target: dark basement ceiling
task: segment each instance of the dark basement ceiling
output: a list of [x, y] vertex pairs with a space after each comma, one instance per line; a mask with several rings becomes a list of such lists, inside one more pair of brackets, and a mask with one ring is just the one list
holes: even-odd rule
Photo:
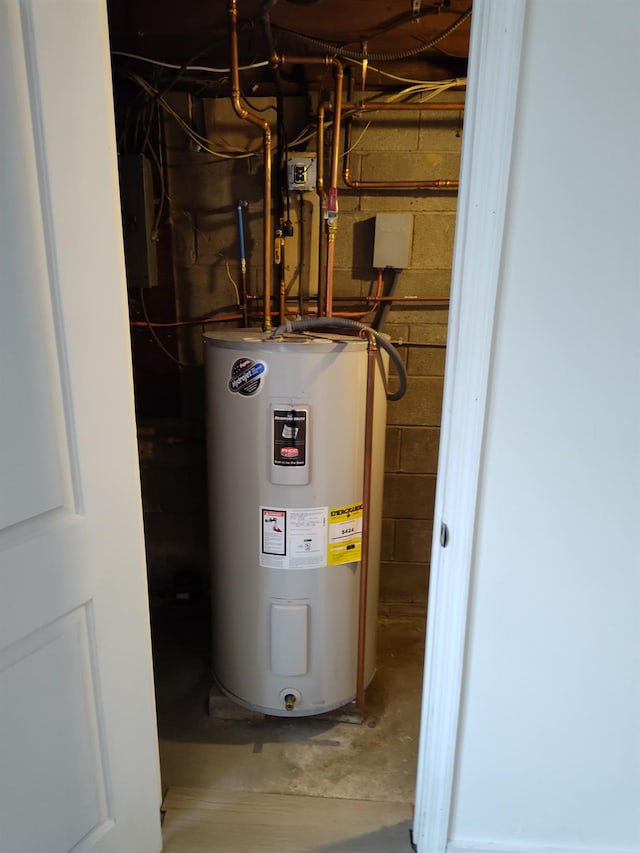
[[[378, 66], [403, 76], [434, 80], [465, 76], [471, 16], [436, 46], [415, 57], [396, 61], [376, 62], [376, 54], [394, 54], [422, 47], [457, 21], [470, 7], [470, 0], [444, 0], [421, 3], [419, 16], [414, 16], [414, 0], [278, 0], [270, 3], [270, 17], [276, 51], [287, 54], [326, 54], [332, 51], [295, 36], [302, 34], [332, 45], [361, 53], [365, 48], [371, 59], [366, 84], [373, 86], [392, 85], [391, 81], [376, 74], [373, 68]], [[179, 64], [228, 65], [228, 23], [227, 0], [195, 0], [178, 6], [174, 0], [108, 0], [112, 49]], [[262, 22], [263, 0], [237, 0], [240, 63], [247, 64], [265, 59], [269, 56]], [[322, 78], [317, 69], [284, 67], [282, 72], [284, 81], [300, 83], [302, 74], [305, 85], [316, 86]], [[269, 81], [270, 71], [257, 76]], [[359, 80], [359, 65], [353, 68]]]

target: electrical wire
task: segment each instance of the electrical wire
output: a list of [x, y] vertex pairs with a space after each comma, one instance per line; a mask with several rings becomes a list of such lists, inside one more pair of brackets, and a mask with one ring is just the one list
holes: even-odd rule
[[163, 162], [162, 161], [164, 148], [162, 142], [162, 123], [160, 119], [160, 112], [156, 109], [156, 113], [158, 124], [158, 153], [154, 150], [153, 146], [149, 140], [147, 140], [146, 147], [157, 168], [160, 190], [160, 200], [152, 226], [151, 233], [151, 239], [158, 242], [159, 236], [159, 230], [165, 206], [165, 201], [171, 201], [167, 193], [164, 176]]
[[[405, 77], [391, 73], [368, 63], [367, 67], [369, 72], [374, 72], [388, 78], [400, 82], [428, 86], [442, 86], [446, 90], [455, 87], [466, 87], [467, 81], [466, 77], [440, 81], [428, 81]], [[354, 59], [346, 58], [347, 62], [361, 67], [364, 62]]]
[[[259, 152], [233, 151], [229, 153], [214, 149], [210, 145], [209, 139], [197, 133], [173, 108], [163, 97], [159, 96], [156, 101], [160, 106], [203, 151], [214, 157], [225, 159], [250, 159], [257, 156]], [[434, 96], [454, 87], [459, 87], [466, 84], [466, 78], [456, 78], [451, 80], [438, 82], [422, 81], [410, 81], [403, 78], [396, 78], [405, 82], [413, 82], [413, 86], [387, 97], [388, 101], [399, 99], [404, 94], [415, 94], [418, 90], [427, 92], [434, 91]], [[310, 124], [300, 131], [297, 137], [288, 143], [288, 149], [296, 148], [314, 138], [317, 132]], [[131, 79], [149, 95], [157, 96], [159, 92], [148, 81], [136, 74], [132, 74]], [[328, 128], [332, 126], [332, 122], [328, 121], [324, 126]], [[360, 137], [353, 146], [360, 144]], [[271, 150], [277, 150], [275, 144]]]
[[140, 288], [140, 301], [146, 325], [154, 341], [164, 354], [173, 362], [177, 365], [184, 368], [192, 366], [183, 362], [176, 357], [167, 349], [158, 336], [153, 325], [149, 319], [144, 296], [144, 289]]
[[[220, 68], [190, 65], [184, 66], [153, 59], [144, 56], [126, 52], [114, 50], [110, 53], [114, 56], [119, 56], [133, 59], [148, 63], [157, 66], [174, 70], [192, 71], [216, 74], [228, 74], [232, 70], [229, 68]], [[239, 70], [249, 70], [266, 67], [271, 63], [267, 60], [245, 65], [239, 66]]]
[[364, 128], [361, 132], [357, 139], [350, 147], [350, 148], [343, 152], [341, 156], [343, 158], [352, 152], [360, 143], [364, 137], [372, 122], [368, 121]]
[[268, 105], [265, 107], [258, 107], [252, 103], [253, 102], [242, 93], [240, 93], [240, 97], [251, 110], [256, 113], [277, 112], [277, 108], [272, 105]]
[[188, 327], [203, 326], [216, 323], [233, 321], [244, 318], [242, 314], [238, 314], [222, 315], [215, 317], [168, 322], [144, 321], [130, 321], [130, 326], [133, 328], [147, 329]]
[[[381, 53], [367, 54], [367, 62], [372, 61], [376, 62], [397, 61], [417, 56], [429, 50], [446, 38], [466, 21], [472, 13], [472, 4], [462, 13], [460, 17], [440, 33], [419, 46], [392, 54]], [[336, 45], [274, 24], [273, 27], [309, 44], [319, 47], [337, 56], [361, 61], [365, 58], [362, 51], [347, 50]]]
[[148, 81], [138, 75], [134, 74], [130, 77], [136, 83], [147, 93], [157, 98], [157, 102], [166, 113], [170, 115], [187, 135], [204, 151], [212, 156], [224, 159], [248, 159], [256, 156], [256, 152], [244, 152], [228, 153], [215, 150], [209, 147], [209, 140], [194, 131], [190, 126], [171, 106]]
[[221, 253], [218, 253], [219, 256], [223, 261], [225, 265], [228, 278], [232, 285], [234, 289], [238, 307], [241, 303], [239, 291], [237, 284], [233, 278], [231, 274], [229, 263], [228, 259]]
[[[445, 81], [441, 85], [434, 87], [431, 83], [425, 84], [420, 83], [409, 86], [387, 97], [384, 102], [390, 103], [405, 100], [412, 100], [414, 95], [423, 95], [416, 100], [419, 103], [431, 100], [446, 92], [452, 88], [456, 88], [460, 85], [460, 81], [464, 81], [466, 87], [466, 78], [460, 78], [453, 81]], [[461, 110], [464, 106], [461, 102]]]

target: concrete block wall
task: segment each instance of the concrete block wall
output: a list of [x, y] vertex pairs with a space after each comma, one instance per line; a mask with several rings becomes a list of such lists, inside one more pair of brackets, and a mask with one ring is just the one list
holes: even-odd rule
[[[401, 348], [409, 378], [408, 391], [401, 401], [389, 404], [388, 414], [381, 579], [381, 601], [426, 604], [434, 506], [448, 315], [447, 307], [428, 307], [423, 303], [394, 304], [384, 329], [392, 339], [423, 346]], [[413, 220], [410, 267], [400, 273], [397, 295], [448, 298], [454, 237], [457, 193], [452, 191], [349, 190], [343, 183], [340, 188], [340, 222], [336, 250], [336, 294], [357, 296], [371, 291], [374, 220], [376, 213], [411, 212]], [[351, 155], [351, 177], [356, 180], [392, 181], [397, 180], [458, 179], [462, 131], [462, 113], [443, 111], [410, 112], [367, 114], [353, 126], [352, 139], [356, 146]], [[464, 104], [464, 93], [452, 91], [439, 99]]]
[[[384, 330], [395, 340], [421, 347], [402, 346], [401, 350], [409, 376], [408, 392], [402, 401], [389, 404], [386, 460], [381, 597], [382, 601], [425, 605], [427, 593], [448, 313], [447, 308], [409, 302], [392, 307]], [[237, 252], [235, 204], [241, 198], [249, 202], [245, 219], [250, 293], [259, 293], [262, 279], [262, 159], [217, 160], [195, 149], [174, 122], [166, 122], [167, 186], [173, 237], [176, 287], [179, 315], [193, 317], [232, 309], [240, 274]], [[448, 298], [457, 196], [456, 191], [354, 191], [341, 184], [339, 198], [340, 210], [335, 263], [335, 296], [352, 297], [354, 307], [375, 285], [376, 272], [372, 268], [375, 215], [380, 212], [408, 212], [412, 214], [410, 267], [400, 274], [397, 295]], [[461, 143], [462, 112], [410, 112], [399, 114], [378, 114], [354, 123], [350, 173], [354, 179], [395, 180], [458, 178]], [[202, 360], [201, 332], [198, 328], [183, 335], [182, 358], [196, 362]], [[226, 128], [220, 119], [222, 130], [214, 144], [222, 151], [244, 147], [236, 125]], [[294, 126], [302, 127], [308, 117], [306, 99], [298, 98], [290, 108]], [[205, 115], [228, 119], [229, 104], [206, 108]], [[173, 107], [186, 117], [186, 96], [172, 95]], [[245, 146], [255, 146], [255, 129], [244, 124]], [[464, 102], [464, 93], [448, 93], [442, 100]]]

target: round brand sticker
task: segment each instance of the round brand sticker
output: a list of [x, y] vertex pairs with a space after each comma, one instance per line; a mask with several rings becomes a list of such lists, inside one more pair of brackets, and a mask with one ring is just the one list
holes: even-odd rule
[[237, 359], [233, 364], [228, 384], [229, 391], [247, 397], [255, 395], [260, 390], [262, 378], [267, 374], [267, 367], [266, 363], [260, 360], [256, 361], [246, 357]]

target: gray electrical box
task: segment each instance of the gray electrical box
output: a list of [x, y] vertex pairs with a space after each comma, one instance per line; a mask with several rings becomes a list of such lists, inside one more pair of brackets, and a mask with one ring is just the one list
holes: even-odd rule
[[373, 269], [391, 268], [396, 269], [407, 269], [410, 265], [413, 225], [413, 215], [409, 213], [381, 213], [376, 216], [373, 261]]

